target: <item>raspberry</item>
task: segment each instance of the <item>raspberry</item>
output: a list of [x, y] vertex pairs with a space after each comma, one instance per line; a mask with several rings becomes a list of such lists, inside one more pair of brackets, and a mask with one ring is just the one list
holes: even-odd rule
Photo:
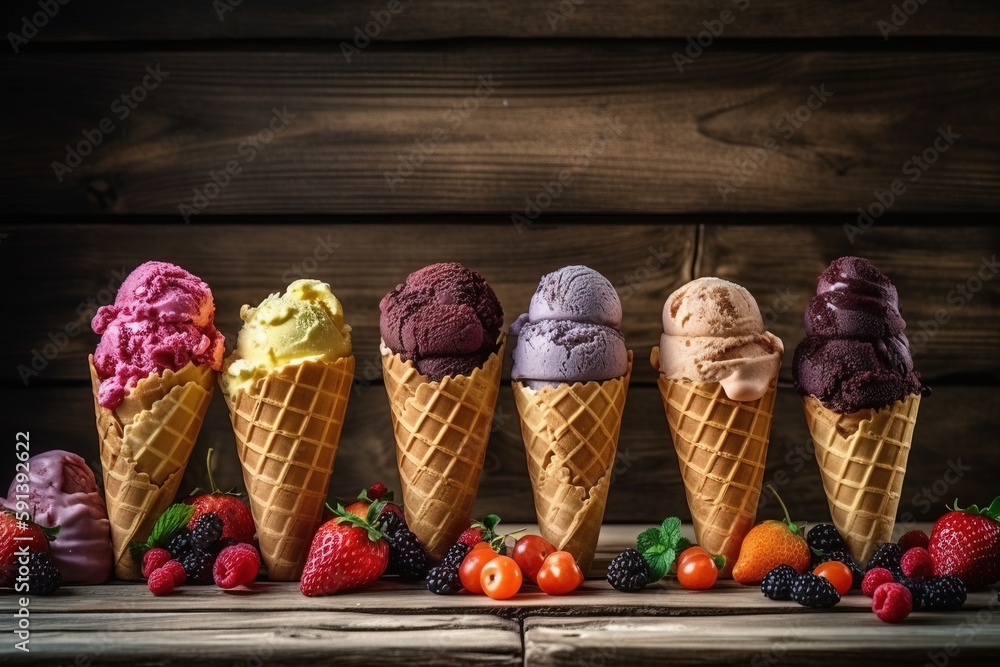
[[375, 501], [379, 500], [386, 494], [388, 490], [385, 484], [381, 482], [375, 482], [368, 488], [367, 493], [370, 500]]
[[951, 576], [932, 577], [923, 583], [922, 592], [917, 608], [921, 610], [943, 611], [960, 609], [967, 599], [966, 587], [959, 577]]
[[213, 566], [213, 575], [215, 583], [221, 588], [228, 589], [252, 583], [257, 577], [260, 566], [260, 558], [258, 552], [251, 544], [237, 544], [225, 548], [219, 554]]
[[162, 567], [152, 572], [148, 577], [148, 586], [150, 591], [156, 596], [168, 595], [174, 591], [176, 583], [173, 574], [167, 569]]
[[141, 570], [142, 576], [148, 578], [151, 573], [159, 568], [165, 563], [171, 559], [171, 555], [165, 548], [152, 548], [143, 557]]
[[866, 571], [878, 567], [888, 569], [898, 579], [902, 574], [900, 563], [903, 553], [899, 545], [894, 543], [883, 543], [878, 546], [866, 565]]
[[616, 589], [623, 592], [637, 592], [649, 585], [651, 576], [648, 565], [644, 557], [636, 549], [627, 549], [614, 558], [608, 568], [607, 575], [608, 582]]
[[929, 553], [924, 547], [914, 547], [905, 552], [901, 560], [901, 568], [904, 575], [908, 578], [918, 581], [922, 581], [929, 578], [933, 575], [933, 564]]
[[185, 584], [187, 580], [187, 576], [181, 563], [176, 560], [170, 560], [161, 566], [159, 570], [164, 570], [170, 572], [173, 576], [175, 585], [180, 586]]
[[455, 568], [457, 571], [464, 559], [471, 549], [468, 545], [459, 542], [451, 546], [443, 559], [441, 564]]
[[810, 529], [806, 536], [806, 541], [813, 555], [814, 564], [818, 564], [817, 557], [829, 553], [841, 551], [845, 549], [845, 544], [842, 537], [835, 527], [831, 524], [817, 524]]
[[460, 581], [458, 568], [442, 564], [431, 568], [427, 575], [427, 587], [430, 592], [440, 595], [451, 595], [456, 594], [462, 590], [462, 586]]
[[796, 581], [799, 576], [795, 569], [786, 564], [778, 566], [766, 574], [761, 584], [761, 592], [769, 599], [778, 601], [791, 599], [791, 590], [792, 584]]
[[61, 575], [50, 554], [46, 552], [34, 552], [29, 555], [28, 574], [28, 593], [39, 595], [48, 595], [53, 593], [61, 587], [62, 580]]
[[872, 568], [864, 576], [862, 587], [863, 594], [869, 597], [873, 597], [875, 592], [882, 584], [895, 582], [893, 575], [888, 569], [882, 568]]
[[927, 549], [929, 545], [929, 539], [927, 534], [921, 530], [914, 530], [906, 533], [898, 540], [898, 544], [904, 553], [916, 547]]
[[223, 530], [223, 522], [219, 515], [211, 512], [203, 514], [199, 517], [195, 526], [191, 533], [191, 540], [192, 548], [206, 552], [212, 552], [213, 545], [220, 540]]
[[799, 576], [791, 586], [791, 599], [804, 606], [815, 608], [830, 608], [840, 602], [840, 594], [828, 579], [810, 573], [806, 573]]
[[874, 592], [872, 609], [879, 619], [888, 623], [898, 623], [903, 621], [911, 612], [913, 608], [913, 600], [910, 592], [904, 585], [893, 583], [885, 583], [878, 587]]

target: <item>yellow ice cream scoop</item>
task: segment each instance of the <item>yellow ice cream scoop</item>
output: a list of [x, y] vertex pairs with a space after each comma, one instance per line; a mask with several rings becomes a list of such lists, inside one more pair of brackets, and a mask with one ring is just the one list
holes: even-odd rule
[[291, 283], [284, 294], [273, 293], [255, 308], [245, 304], [240, 311], [244, 324], [238, 336], [235, 350], [225, 361], [223, 374], [220, 379], [223, 390], [231, 395], [242, 389], [247, 389], [270, 372], [287, 365], [309, 361], [333, 361], [351, 355], [351, 327], [345, 324], [342, 305], [332, 292], [329, 284], [316, 280], [303, 279]]

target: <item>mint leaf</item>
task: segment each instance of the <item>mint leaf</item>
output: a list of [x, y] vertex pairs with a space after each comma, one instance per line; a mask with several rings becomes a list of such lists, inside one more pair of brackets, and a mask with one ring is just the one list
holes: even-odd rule
[[668, 574], [674, 567], [677, 556], [682, 550], [690, 546], [690, 542], [685, 538], [681, 536], [681, 523], [678, 517], [668, 517], [660, 526], [648, 529], [637, 535], [637, 549], [643, 556], [649, 567], [652, 581], [659, 580]]
[[165, 547], [178, 532], [189, 523], [196, 509], [191, 505], [180, 503], [169, 506], [158, 519], [146, 543], [147, 548], [160, 547]]
[[681, 522], [679, 518], [675, 517], [669, 517], [662, 522], [661, 531], [663, 534], [665, 539], [670, 540], [675, 535], [679, 537], [681, 528]]
[[661, 534], [659, 528], [650, 528], [637, 535], [637, 551], [643, 554], [655, 545], [659, 545], [661, 542]]

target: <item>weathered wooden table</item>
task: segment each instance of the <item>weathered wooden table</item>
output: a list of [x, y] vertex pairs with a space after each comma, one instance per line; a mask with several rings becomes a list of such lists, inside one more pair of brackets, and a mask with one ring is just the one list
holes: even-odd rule
[[[345, 665], [576, 665], [742, 664], [761, 665], [814, 663], [818, 665], [879, 664], [946, 665], [991, 663], [1000, 651], [997, 591], [973, 593], [962, 611], [946, 613], [917, 612], [901, 625], [885, 625], [870, 612], [870, 600], [855, 591], [832, 610], [812, 611], [795, 604], [766, 600], [757, 588], [726, 582], [707, 592], [686, 591], [671, 583], [660, 583], [639, 594], [620, 594], [601, 579], [592, 579], [573, 595], [552, 598], [533, 589], [504, 604], [472, 595], [434, 596], [420, 586], [381, 582], [366, 591], [323, 598], [304, 598], [295, 584], [260, 582], [249, 590], [224, 591], [212, 586], [184, 587], [170, 597], [155, 598], [139, 583], [66, 588], [57, 596], [30, 600], [30, 654], [14, 650], [9, 640], [0, 650], [0, 663], [59, 665], [305, 665], [315, 663]], [[636, 533], [635, 527], [613, 526], [603, 532], [598, 569]]]

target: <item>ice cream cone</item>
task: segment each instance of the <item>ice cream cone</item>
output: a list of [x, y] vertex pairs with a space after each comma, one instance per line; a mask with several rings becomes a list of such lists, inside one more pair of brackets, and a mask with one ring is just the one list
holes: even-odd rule
[[621, 422], [631, 371], [631, 353], [629, 353], [629, 370], [624, 376], [601, 382], [565, 384], [533, 390], [521, 382], [512, 382], [520, 420], [540, 534], [558, 549], [570, 552], [585, 573], [591, 568], [602, 522], [616, 454]]
[[90, 367], [107, 505], [111, 527], [115, 572], [118, 579], [141, 579], [141, 564], [134, 562], [127, 547], [131, 541], [145, 541], [160, 514], [173, 502], [200, 429], [214, 389], [215, 374], [211, 367], [190, 363], [176, 372], [168, 370], [139, 381], [116, 410], [105, 409], [96, 401], [100, 382], [91, 356]]
[[848, 414], [841, 414], [827, 408], [814, 396], [803, 397], [803, 404], [834, 525], [843, 536], [852, 555], [861, 563], [867, 562], [878, 544], [891, 541], [913, 432], [921, 396], [912, 393], [905, 399], [880, 410], [865, 410]]
[[719, 382], [697, 382], [669, 379], [660, 374], [659, 385], [684, 485], [698, 544], [713, 554], [726, 556], [726, 564], [719, 577], [729, 577], [745, 536], [754, 525], [763, 478], [777, 383], [772, 383], [762, 397], [754, 401], [740, 402], [729, 399]]
[[498, 350], [468, 376], [447, 376], [435, 383], [419, 373], [411, 361], [405, 361], [382, 343], [383, 372], [397, 447], [397, 461], [407, 524], [433, 559], [440, 559], [469, 524], [491, 430], [501, 374], [505, 336], [501, 334]]
[[354, 375], [355, 357], [347, 355], [334, 362], [307, 361], [288, 365], [270, 373], [247, 390], [240, 389], [227, 400], [262, 555], [270, 580], [293, 581], [300, 577], [312, 538], [320, 524]]

